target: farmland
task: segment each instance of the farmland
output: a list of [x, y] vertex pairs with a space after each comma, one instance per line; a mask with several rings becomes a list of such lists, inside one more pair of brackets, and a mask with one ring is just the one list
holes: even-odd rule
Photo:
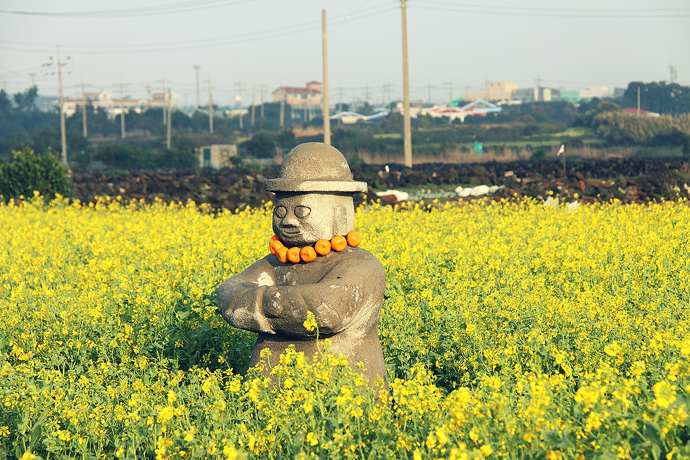
[[688, 455], [690, 401], [690, 210], [686, 199], [648, 204], [599, 203], [574, 207], [547, 207], [532, 199], [428, 207], [414, 203], [396, 211], [372, 203], [357, 209], [356, 228], [363, 236], [362, 247], [374, 253], [384, 265], [388, 280], [379, 332], [389, 373], [390, 391], [367, 387], [342, 358], [324, 354], [316, 360], [295, 353], [265, 357], [281, 363], [273, 380], [244, 375], [254, 335], [228, 326], [216, 312], [214, 295], [219, 283], [264, 255], [270, 231], [270, 205], [234, 213], [159, 202], [148, 204], [115, 200], [83, 204], [35, 197], [19, 206], [0, 205], [0, 231], [5, 237], [0, 253], [0, 302], [4, 315], [0, 330], [0, 457], [16, 458], [311, 458], [674, 458]]

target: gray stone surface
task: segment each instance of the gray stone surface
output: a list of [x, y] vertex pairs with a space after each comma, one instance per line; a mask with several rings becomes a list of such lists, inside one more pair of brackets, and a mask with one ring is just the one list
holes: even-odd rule
[[[313, 313], [319, 326], [320, 342], [327, 338], [333, 343], [329, 353], [345, 355], [355, 370], [361, 362], [366, 370], [362, 372], [371, 384], [379, 377], [386, 378], [386, 371], [380, 342], [377, 333], [386, 281], [385, 272], [380, 262], [370, 252], [349, 246], [340, 252], [333, 251], [308, 263], [281, 263], [276, 256], [270, 254], [253, 264], [243, 272], [224, 281], [218, 290], [218, 306], [223, 316], [232, 326], [259, 333], [250, 361], [250, 367], [259, 363], [261, 350], [268, 348], [272, 353], [272, 363], [264, 371], [267, 375], [281, 353], [291, 344], [310, 359], [318, 350], [314, 333], [306, 330], [303, 324], [309, 311]], [[296, 147], [286, 158], [278, 178], [266, 180], [265, 188], [276, 193], [276, 204], [273, 216], [273, 230], [287, 247], [312, 245], [320, 239], [330, 239], [337, 235], [345, 235], [354, 228], [353, 192], [366, 191], [366, 183], [354, 181], [346, 160], [337, 149], [323, 143], [307, 143]]]

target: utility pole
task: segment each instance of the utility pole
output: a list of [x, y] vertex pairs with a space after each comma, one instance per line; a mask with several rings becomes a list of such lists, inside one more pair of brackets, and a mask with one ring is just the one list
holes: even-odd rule
[[37, 74], [34, 71], [33, 73], [29, 73], [29, 75], [31, 78], [31, 85], [32, 87], [35, 86], [35, 78]]
[[403, 98], [404, 122], [403, 126], [404, 130], [404, 158], [406, 167], [412, 168], [412, 157], [410, 105], [409, 84], [408, 49], [407, 29], [406, 6], [406, 0], [401, 0], [402, 37], [403, 69]]
[[304, 106], [303, 108], [304, 114], [303, 112], [304, 120], [307, 121], [309, 120], [308, 108], [310, 107], [310, 105], [311, 89], [309, 86], [308, 91], [308, 95], [307, 102]]
[[326, 9], [322, 9], [322, 40], [323, 62], [323, 111], [322, 109], [324, 128], [324, 143], [330, 145], [331, 143], [330, 121], [329, 98], [328, 66], [327, 55], [327, 32]]
[[264, 118], [264, 97], [263, 99], [264, 93], [264, 86], [263, 81], [260, 85], [260, 90], [261, 110], [261, 117]]
[[82, 107], [83, 117], [83, 135], [86, 139], [88, 137], [87, 120], [87, 112], [86, 114], [87, 106], [87, 102], [83, 80], [82, 82], [82, 95], [83, 103]]
[[285, 101], [285, 94], [284, 92], [280, 102], [280, 127], [283, 128], [284, 126], [284, 121]]
[[252, 89], [252, 103], [251, 122], [251, 126], [253, 129], [255, 122], [255, 100], [256, 86], [257, 85], [253, 84]]
[[637, 115], [639, 118], [640, 114], [640, 86], [638, 86], [637, 89]]
[[167, 110], [168, 114], [167, 121], [167, 144], [166, 142], [167, 149], [171, 149], [171, 134], [172, 130], [171, 123], [172, 119], [171, 104], [171, 90], [172, 89], [168, 88], [167, 95]]
[[121, 120], [121, 135], [122, 139], [126, 139], [125, 124], [124, 99], [122, 77], [120, 80], [120, 98]]
[[196, 73], [196, 108], [198, 109], [200, 106], [200, 87], [199, 72], [200, 66], [198, 65], [192, 65], [195, 69]]
[[[164, 105], [163, 110], [163, 123], [165, 124], [167, 123], [166, 108]], [[161, 81], [162, 83], [162, 88], [163, 94], [164, 94], [166, 90], [165, 83], [166, 79], [165, 81], [164, 73]]]
[[237, 83], [238, 87], [238, 94], [236, 97], [236, 101], [238, 109], [239, 115], [239, 127], [241, 131], [243, 128], [243, 123], [242, 102], [242, 83], [240, 79]]
[[[68, 169], [69, 167], [67, 156], [66, 129], [65, 125], [64, 106], [63, 88], [62, 77], [62, 67], [68, 64], [61, 62], [60, 57], [59, 46], [56, 47], [57, 53], [57, 60], [55, 64], [57, 68], [59, 91], [59, 107], [60, 111], [61, 133], [62, 161]], [[43, 66], [48, 67], [53, 65], [52, 56], [49, 63], [43, 64]], [[67, 57], [67, 61], [71, 58]]]
[[212, 95], [211, 86], [211, 81], [209, 77], [208, 81], [209, 101], [209, 131], [212, 135], [213, 131], [213, 120], [214, 112]]

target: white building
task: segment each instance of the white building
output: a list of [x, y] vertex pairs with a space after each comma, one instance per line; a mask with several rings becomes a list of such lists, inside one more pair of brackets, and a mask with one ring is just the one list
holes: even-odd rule
[[[169, 105], [173, 109], [177, 108], [178, 94], [173, 92], [162, 92], [152, 93], [149, 98], [141, 99], [123, 98], [125, 99], [115, 99], [111, 93], [107, 91], [99, 92], [86, 92], [84, 98], [76, 99], [70, 99], [68, 98], [63, 100], [63, 109], [66, 116], [69, 117], [75, 114], [79, 108], [89, 104], [93, 106], [96, 111], [101, 110], [105, 110], [109, 118], [114, 118], [122, 112], [126, 114], [131, 110], [137, 113], [141, 113], [151, 108], [160, 108], [167, 109]], [[55, 100], [53, 105], [59, 105], [59, 100]], [[170, 95], [170, 102], [167, 101]]]

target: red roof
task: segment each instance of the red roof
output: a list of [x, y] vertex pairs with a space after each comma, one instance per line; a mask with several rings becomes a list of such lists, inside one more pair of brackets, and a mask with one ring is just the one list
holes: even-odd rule
[[310, 88], [300, 87], [280, 87], [277, 91], [282, 90], [289, 94], [320, 94], [321, 92], [322, 91], [312, 90], [308, 89]]

